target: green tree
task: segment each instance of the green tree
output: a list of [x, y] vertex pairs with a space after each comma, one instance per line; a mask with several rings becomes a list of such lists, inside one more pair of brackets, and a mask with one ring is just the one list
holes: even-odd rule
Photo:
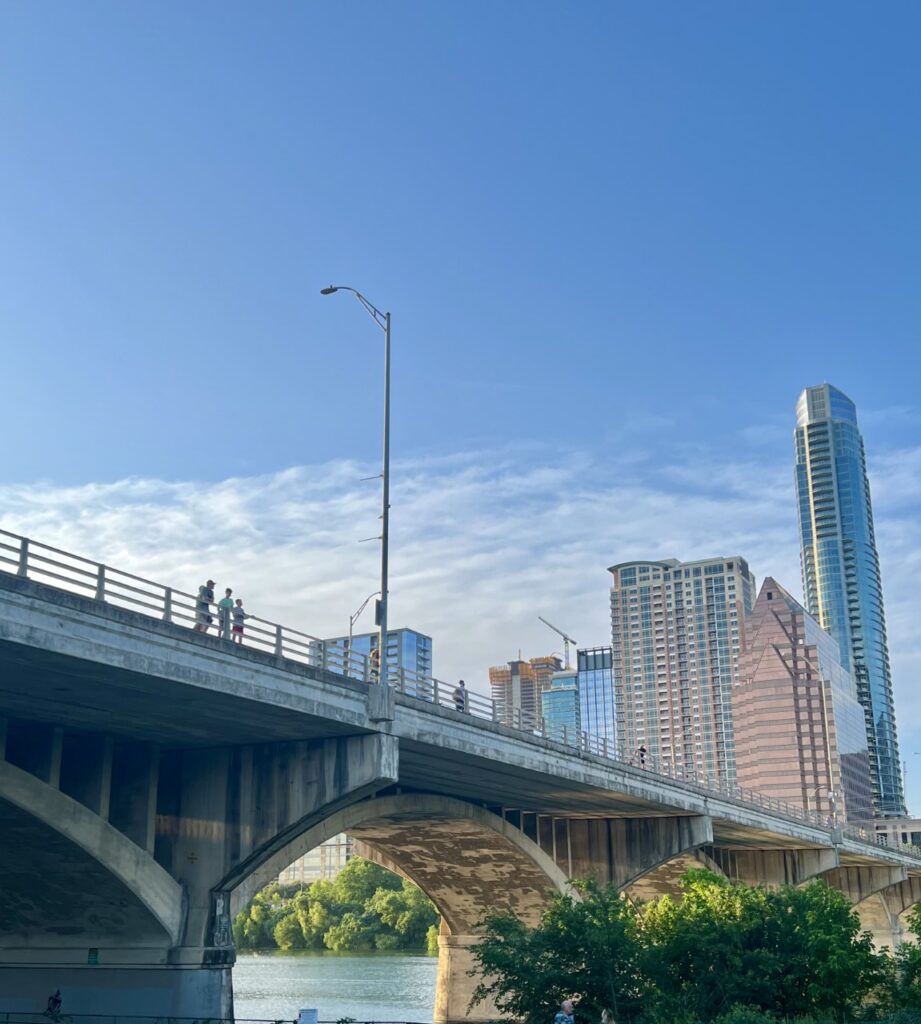
[[839, 1020], [858, 1006], [876, 980], [879, 964], [869, 936], [861, 934], [859, 920], [845, 897], [819, 881], [802, 889], [786, 886], [773, 890], [731, 882], [708, 871], [689, 871], [683, 879], [681, 898], [661, 897], [642, 911], [642, 936], [646, 947], [645, 972], [656, 988], [658, 1015], [664, 1019], [686, 1010], [706, 1024], [740, 1006], [787, 1016], [830, 1015]]
[[368, 919], [367, 915], [359, 912], [347, 911], [337, 923], [333, 925], [324, 935], [324, 942], [327, 948], [338, 951], [364, 952], [375, 948], [375, 941], [379, 926], [374, 919]]
[[401, 890], [378, 889], [366, 904], [367, 909], [378, 916], [382, 923], [392, 929], [398, 937], [397, 945], [403, 948], [420, 948], [425, 946], [427, 930], [438, 922], [438, 912], [432, 903], [417, 887], [407, 880], [403, 880]]
[[273, 930], [274, 941], [281, 950], [301, 949], [306, 947], [305, 937], [296, 914], [292, 911], [279, 918]]
[[399, 890], [402, 886], [402, 880], [395, 874], [365, 859], [356, 857], [349, 860], [332, 884], [332, 897], [336, 903], [346, 906], [363, 908], [378, 890]]
[[530, 929], [515, 914], [507, 912], [490, 914], [485, 921], [484, 937], [472, 953], [483, 979], [474, 992], [474, 1004], [491, 997], [502, 1014], [530, 1024], [548, 1024], [564, 997], [576, 999], [580, 1017], [597, 1021], [605, 1008], [613, 1011], [618, 1024], [625, 1024], [638, 1019], [644, 991], [635, 910], [612, 885], [601, 886], [591, 881], [574, 883], [582, 899], [569, 895], [554, 895], [536, 927]]

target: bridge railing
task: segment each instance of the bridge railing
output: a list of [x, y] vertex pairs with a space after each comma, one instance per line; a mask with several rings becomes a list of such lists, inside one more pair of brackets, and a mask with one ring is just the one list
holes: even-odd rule
[[[0, 569], [117, 607], [139, 612], [160, 620], [191, 628], [199, 625], [217, 629], [219, 619], [215, 604], [203, 605], [195, 595], [9, 532], [0, 529]], [[327, 669], [352, 678], [366, 681], [370, 679], [369, 658], [353, 650], [339, 650], [322, 639], [248, 613], [239, 639], [245, 646], [318, 668]]]
[[[715, 793], [726, 799], [770, 811], [807, 824], [837, 831], [837, 824], [812, 811], [656, 757], [642, 748], [628, 750], [604, 736], [596, 736], [516, 708], [506, 709], [493, 699], [401, 666], [389, 666], [388, 684], [408, 697], [461, 712], [473, 718], [499, 723], [535, 737], [548, 739], [690, 787], [707, 795]], [[214, 605], [202, 606], [197, 596], [0, 529], [0, 570], [25, 577], [108, 604], [191, 628], [201, 624], [201, 613], [210, 616], [209, 628], [218, 624]], [[375, 681], [369, 657], [337, 644], [253, 615], [247, 615], [241, 640], [244, 645], [283, 658], [368, 683]], [[845, 826], [841, 831], [850, 838], [876, 846], [882, 844], [864, 829]], [[921, 849], [887, 841], [886, 847], [921, 859]]]

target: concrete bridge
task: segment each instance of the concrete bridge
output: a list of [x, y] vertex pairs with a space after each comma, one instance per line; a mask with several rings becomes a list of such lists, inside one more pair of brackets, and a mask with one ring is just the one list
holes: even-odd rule
[[365, 669], [326, 664], [315, 639], [263, 623], [264, 649], [238, 646], [188, 630], [189, 596], [6, 534], [0, 538], [0, 632], [0, 1010], [42, 1010], [49, 993], [61, 988], [67, 1012], [219, 1017], [232, 1015], [232, 913], [288, 863], [332, 835], [347, 830], [370, 856], [420, 885], [443, 915], [435, 1021], [489, 1020], [491, 1007], [479, 1006], [468, 1017], [470, 952], [484, 911], [507, 907], [535, 921], [551, 892], [565, 890], [569, 878], [592, 875], [642, 899], [671, 890], [686, 867], [699, 864], [750, 883], [799, 884], [818, 877], [846, 893], [879, 943], [898, 943], [905, 911], [921, 899], [921, 858], [819, 823], [801, 810], [618, 761], [585, 737], [575, 746], [501, 724], [484, 698], [457, 712], [446, 687], [432, 686], [421, 698], [343, 675]]

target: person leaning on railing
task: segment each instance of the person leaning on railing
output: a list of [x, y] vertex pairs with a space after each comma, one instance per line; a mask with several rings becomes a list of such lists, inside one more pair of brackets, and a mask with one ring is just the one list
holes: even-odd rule
[[196, 601], [195, 616], [196, 620], [194, 630], [205, 634], [213, 621], [210, 609], [214, 602], [214, 581], [209, 579], [206, 583], [199, 587], [198, 594]]

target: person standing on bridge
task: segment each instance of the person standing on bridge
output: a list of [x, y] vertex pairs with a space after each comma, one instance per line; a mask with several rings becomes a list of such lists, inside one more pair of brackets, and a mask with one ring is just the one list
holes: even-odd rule
[[214, 601], [214, 581], [209, 579], [206, 583], [199, 587], [196, 603], [196, 622], [193, 630], [206, 633], [213, 620], [209, 610]]
[[574, 1010], [573, 1003], [569, 998], [562, 1002], [560, 1011], [556, 1013], [553, 1024], [574, 1024]]
[[225, 595], [218, 603], [218, 633], [220, 639], [231, 640], [231, 614], [234, 604], [232, 597], [232, 588], [225, 588]]
[[232, 612], [233, 621], [232, 632], [232, 638], [235, 643], [242, 644], [243, 640], [244, 626], [244, 620], [250, 616], [244, 611], [242, 599], [238, 598]]
[[464, 680], [462, 678], [453, 692], [453, 697], [455, 708], [458, 712], [465, 713], [467, 710], [468, 693], [466, 689]]

